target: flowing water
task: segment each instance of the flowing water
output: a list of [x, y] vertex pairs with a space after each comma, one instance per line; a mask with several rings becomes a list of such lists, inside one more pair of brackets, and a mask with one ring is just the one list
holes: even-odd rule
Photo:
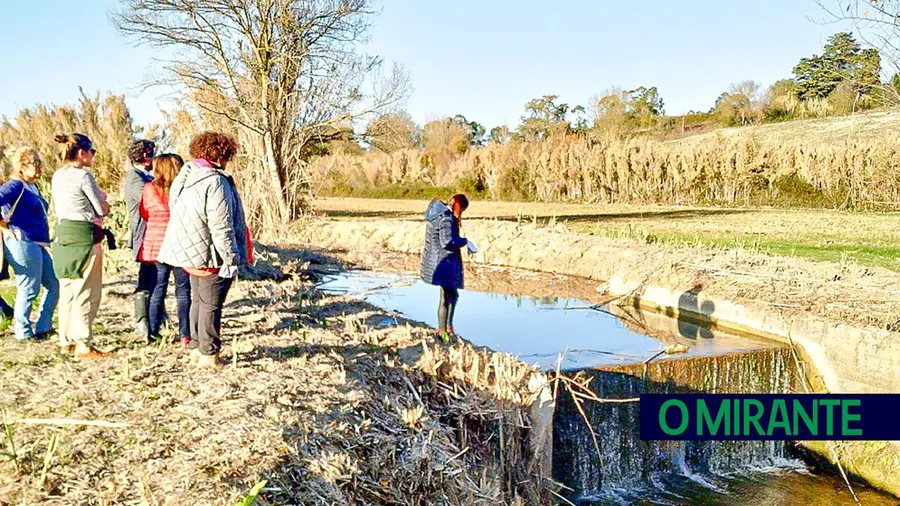
[[[461, 294], [455, 321], [456, 331], [473, 344], [516, 355], [522, 360], [552, 370], [559, 365], [566, 373], [591, 376], [591, 389], [602, 398], [629, 398], [644, 393], [776, 393], [798, 391], [789, 349], [768, 340], [733, 335], [689, 322], [627, 308], [599, 306], [594, 302], [563, 293], [546, 297], [547, 282], [540, 281], [528, 291], [520, 281], [503, 289], [545, 293], [539, 297], [465, 290]], [[553, 477], [568, 487], [567, 498], [577, 504], [696, 504], [723, 505], [854, 504], [841, 479], [833, 474], [818, 474], [795, 456], [786, 443], [709, 441], [691, 442], [652, 442], [639, 440], [639, 403], [615, 404], [584, 403], [585, 417], [576, 410], [570, 395], [560, 392], [553, 420]], [[439, 290], [408, 274], [360, 271], [350, 271], [331, 276], [320, 286], [324, 291], [350, 295], [397, 314], [398, 318], [384, 318], [383, 325], [396, 324], [399, 318], [435, 325]], [[897, 505], [899, 500], [859, 484], [855, 488], [864, 505]], [[669, 356], [662, 351], [675, 345], [687, 346], [687, 352]], [[492, 286], [481, 273], [475, 288]], [[596, 447], [585, 418], [598, 436]]]

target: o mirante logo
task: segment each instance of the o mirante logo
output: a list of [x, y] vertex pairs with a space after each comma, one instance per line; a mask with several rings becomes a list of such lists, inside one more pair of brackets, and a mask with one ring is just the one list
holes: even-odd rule
[[746, 394], [733, 395], [719, 394], [643, 394], [640, 399], [640, 435], [642, 440], [900, 440], [900, 424], [895, 423], [896, 417], [887, 416], [900, 406], [900, 394], [807, 394], [762, 394], [758, 395]]

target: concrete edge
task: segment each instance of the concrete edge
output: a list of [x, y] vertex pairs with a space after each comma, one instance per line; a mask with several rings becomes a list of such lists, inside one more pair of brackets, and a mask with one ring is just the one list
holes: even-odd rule
[[[859, 339], [896, 340], [896, 336], [889, 332], [832, 324], [820, 318], [808, 315], [791, 321], [781, 316], [725, 301], [715, 300], [696, 290], [675, 291], [659, 286], [642, 286], [639, 282], [627, 280], [620, 276], [614, 276], [605, 288], [607, 294], [622, 297], [621, 303], [630, 304], [675, 318], [685, 318], [695, 322], [710, 323], [720, 328], [771, 339], [794, 345], [802, 372], [814, 391], [823, 392], [858, 393], [860, 389], [872, 392], [884, 392], [885, 386], [873, 378], [858, 378], [865, 375], [860, 370], [848, 371], [856, 363], [848, 353], [859, 352], [859, 347], [854, 345]], [[885, 491], [900, 496], [900, 445], [891, 441], [799, 441], [800, 445], [822, 456], [830, 462], [835, 464], [835, 455], [848, 472]]]

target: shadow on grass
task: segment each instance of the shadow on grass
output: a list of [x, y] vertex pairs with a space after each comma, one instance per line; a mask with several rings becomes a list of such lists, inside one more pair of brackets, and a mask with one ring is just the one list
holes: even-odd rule
[[336, 218], [340, 219], [345, 218], [388, 219], [415, 219], [419, 217], [423, 217], [424, 213], [419, 213], [399, 211], [374, 211], [352, 210], [331, 210], [324, 213], [330, 218]]
[[[735, 209], [684, 209], [682, 210], [652, 211], [646, 212], [638, 211], [614, 213], [566, 213], [549, 215], [545, 214], [536, 216], [539, 223], [544, 223], [552, 219], [560, 222], [588, 223], [627, 220], [654, 219], [675, 220], [711, 217], [749, 213], [749, 210]], [[516, 216], [506, 215], [490, 217], [503, 221], [531, 220], [532, 218], [527, 215]]]

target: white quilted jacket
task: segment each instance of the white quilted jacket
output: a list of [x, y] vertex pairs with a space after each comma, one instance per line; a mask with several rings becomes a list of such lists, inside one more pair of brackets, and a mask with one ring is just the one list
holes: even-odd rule
[[194, 161], [186, 163], [173, 182], [169, 195], [170, 219], [159, 254], [159, 261], [176, 267], [189, 268], [218, 268], [248, 264], [247, 234], [243, 207], [232, 178], [217, 168], [203, 166], [205, 161]]

